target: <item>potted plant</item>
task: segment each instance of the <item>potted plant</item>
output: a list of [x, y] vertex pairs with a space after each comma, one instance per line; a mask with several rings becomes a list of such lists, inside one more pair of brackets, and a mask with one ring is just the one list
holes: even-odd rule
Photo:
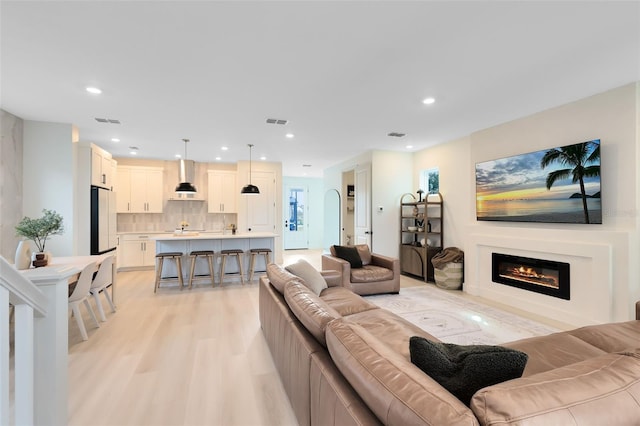
[[25, 216], [15, 228], [17, 235], [27, 238], [33, 241], [37, 248], [36, 258], [33, 262], [34, 267], [46, 266], [48, 260], [45, 256], [45, 248], [46, 242], [49, 236], [57, 235], [61, 235], [64, 231], [63, 219], [61, 215], [56, 212], [51, 210], [43, 209], [43, 215], [41, 218], [33, 219]]

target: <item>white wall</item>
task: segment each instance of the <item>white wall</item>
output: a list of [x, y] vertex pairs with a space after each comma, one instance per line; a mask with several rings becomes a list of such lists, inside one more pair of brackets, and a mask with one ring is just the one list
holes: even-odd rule
[[413, 189], [414, 196], [419, 184], [419, 175], [422, 170], [434, 168], [439, 168], [439, 190], [443, 197], [444, 225], [443, 241], [444, 247], [464, 247], [466, 235], [466, 228], [460, 224], [467, 223], [470, 218], [466, 216], [474, 205], [469, 203], [475, 195], [475, 189], [466, 183], [472, 180], [473, 168], [469, 166], [470, 162], [470, 137], [465, 137], [460, 139], [436, 146], [432, 148], [418, 152], [413, 157]]
[[54, 123], [25, 120], [24, 125], [23, 178], [23, 215], [31, 217], [41, 217], [43, 209], [54, 210], [63, 216], [65, 231], [63, 235], [50, 237], [47, 241], [45, 249], [51, 252], [53, 256], [69, 256], [74, 254], [74, 221], [75, 163], [72, 145], [77, 135], [72, 125], [68, 124]]
[[400, 235], [400, 200], [403, 194], [417, 190], [418, 186], [412, 185], [413, 179], [418, 174], [413, 169], [411, 153], [400, 152], [374, 151], [372, 155], [372, 172], [371, 176], [372, 198], [371, 202], [372, 208], [372, 224], [373, 236], [372, 251], [386, 256], [399, 257]]
[[[411, 154], [386, 151], [370, 151], [324, 170], [324, 190], [336, 189], [340, 194], [342, 204], [346, 203], [346, 194], [342, 182], [343, 172], [354, 170], [358, 165], [371, 164], [371, 200], [372, 212], [371, 216], [372, 224], [372, 251], [385, 255], [397, 257], [399, 253], [399, 205], [401, 196], [407, 192], [412, 192], [414, 174]], [[378, 210], [382, 206], [382, 213]], [[344, 228], [344, 216], [342, 222]]]
[[[639, 106], [638, 84], [632, 84], [474, 133], [466, 138], [425, 150], [415, 155], [414, 169], [419, 170], [432, 167], [440, 168], [440, 188], [444, 195], [446, 226], [445, 246], [455, 245], [465, 249], [465, 291], [575, 325], [627, 320], [633, 318], [633, 303], [640, 297], [638, 232], [640, 211], [638, 166], [639, 162]], [[484, 161], [597, 138], [601, 139], [603, 225], [475, 222], [475, 164]], [[571, 301], [566, 301], [492, 283], [490, 273], [490, 255], [493, 250], [525, 256], [557, 259], [571, 263]]]

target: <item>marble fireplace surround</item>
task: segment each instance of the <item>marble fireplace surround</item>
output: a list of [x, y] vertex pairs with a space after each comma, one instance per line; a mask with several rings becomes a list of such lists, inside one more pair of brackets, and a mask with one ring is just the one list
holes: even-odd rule
[[[571, 241], [539, 239], [528, 236], [503, 236], [480, 233], [471, 233], [465, 256], [465, 290], [469, 293], [574, 326], [579, 326], [611, 322], [613, 318], [613, 283], [612, 258], [613, 248], [611, 244], [588, 241]], [[566, 300], [492, 282], [492, 252], [570, 263], [571, 299]]]

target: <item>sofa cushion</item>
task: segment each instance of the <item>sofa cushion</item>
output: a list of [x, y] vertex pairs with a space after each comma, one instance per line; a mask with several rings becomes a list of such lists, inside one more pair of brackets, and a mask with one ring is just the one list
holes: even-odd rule
[[365, 329], [372, 335], [384, 343], [391, 349], [405, 358], [408, 362], [410, 361], [409, 340], [411, 336], [420, 336], [433, 341], [439, 341], [438, 339], [414, 324], [385, 309], [377, 309], [375, 310], [370, 310], [347, 316], [344, 316], [344, 320], [359, 325]]
[[366, 244], [357, 244], [359, 245], [355, 245], [355, 246], [362, 261], [362, 265], [365, 266], [370, 264], [372, 260], [372, 255], [370, 251], [369, 246]]
[[410, 338], [410, 346], [411, 362], [418, 367], [448, 390], [465, 404], [469, 405], [471, 398], [475, 392], [482, 388], [506, 381], [521, 377], [527, 361], [527, 355], [522, 352], [501, 346], [481, 345], [469, 345], [465, 346], [447, 343], [434, 342], [421, 337], [415, 336]]
[[351, 315], [374, 309], [379, 309], [379, 307], [347, 289], [343, 287], [331, 287], [322, 291], [320, 297], [333, 308], [342, 316]]
[[542, 373], [481, 389], [472, 398], [471, 407], [482, 425], [524, 424], [561, 425], [637, 425], [640, 418], [640, 348], [628, 352], [603, 355]]
[[471, 410], [435, 381], [416, 367], [407, 359], [398, 353], [357, 324], [351, 323], [342, 318], [330, 322], [326, 330], [327, 347], [337, 367], [346, 379], [383, 424], [399, 425], [479, 425]]
[[309, 263], [305, 259], [300, 259], [296, 263], [285, 266], [286, 270], [291, 273], [302, 279], [302, 282], [317, 295], [319, 295], [323, 289], [327, 288], [327, 284], [323, 276]]
[[529, 356], [523, 375], [524, 377], [550, 370], [598, 356], [603, 355], [605, 352], [600, 349], [585, 342], [567, 332], [561, 332], [543, 336], [538, 336], [519, 340], [515, 342], [507, 343], [502, 345], [527, 353]]
[[389, 269], [383, 267], [372, 265], [367, 265], [360, 268], [351, 270], [351, 277], [350, 281], [356, 283], [354, 282], [364, 283], [369, 282], [384, 281], [393, 279], [393, 271]]
[[582, 340], [609, 353], [614, 352], [618, 352], [629, 349], [633, 349], [640, 346], [640, 321], [629, 321], [582, 327], [568, 332], [569, 334]]
[[270, 282], [277, 291], [284, 295], [284, 287], [287, 281], [298, 278], [295, 275], [289, 272], [279, 265], [274, 263], [270, 263], [266, 268], [267, 276]]
[[362, 268], [363, 264], [359, 254], [357, 248], [353, 246], [343, 246], [335, 245], [333, 247], [335, 252], [335, 256], [340, 258], [349, 262], [352, 268]]
[[285, 284], [285, 290], [284, 294], [286, 302], [293, 313], [304, 326], [316, 339], [320, 343], [326, 347], [325, 330], [328, 323], [341, 315], [332, 308], [321, 299], [310, 289], [298, 279], [294, 279]]

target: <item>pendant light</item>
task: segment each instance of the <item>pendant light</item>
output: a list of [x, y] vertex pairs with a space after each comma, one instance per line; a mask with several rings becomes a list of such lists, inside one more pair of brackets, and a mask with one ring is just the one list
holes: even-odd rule
[[259, 194], [260, 192], [258, 187], [254, 185], [251, 184], [251, 152], [253, 145], [254, 144], [248, 144], [250, 151], [249, 172], [249, 184], [243, 187], [241, 191], [241, 194]]
[[194, 185], [188, 181], [188, 173], [193, 178], [195, 166], [193, 161], [189, 162], [187, 159], [187, 144], [189, 141], [189, 139], [183, 139], [185, 146], [185, 154], [184, 158], [179, 161], [180, 172], [179, 177], [180, 181], [179, 185], [175, 187], [175, 192], [181, 194], [193, 194], [197, 192], [197, 191]]

